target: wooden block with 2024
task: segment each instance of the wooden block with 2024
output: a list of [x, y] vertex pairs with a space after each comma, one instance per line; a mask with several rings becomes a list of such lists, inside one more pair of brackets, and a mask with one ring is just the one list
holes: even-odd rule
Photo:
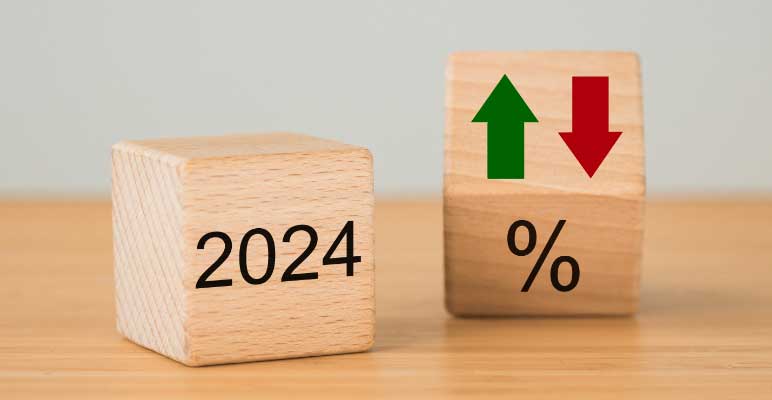
[[[446, 306], [451, 313], [462, 316], [630, 314], [637, 310], [641, 256], [645, 183], [639, 62], [636, 54], [607, 52], [470, 52], [451, 55], [447, 71], [444, 203], [446, 285]], [[505, 74], [539, 121], [525, 124], [524, 179], [487, 179], [487, 125], [471, 121]], [[609, 132], [623, 132], [592, 178], [582, 167], [559, 133], [572, 130], [572, 86], [575, 77], [608, 77]], [[527, 292], [522, 290], [560, 219], [566, 221]], [[535, 247], [528, 250], [528, 226], [515, 226], [514, 243], [518, 255], [510, 248], [509, 231], [514, 222], [527, 220], [535, 230]], [[556, 259], [559, 265], [556, 270], [557, 286], [553, 285], [551, 274]], [[577, 265], [576, 275], [573, 267], [562, 256], [574, 258]]]
[[132, 341], [191, 366], [365, 351], [373, 345], [374, 333], [373, 196], [372, 157], [367, 149], [293, 133], [164, 139], [120, 142], [113, 147], [113, 209], [117, 322], [119, 331]]

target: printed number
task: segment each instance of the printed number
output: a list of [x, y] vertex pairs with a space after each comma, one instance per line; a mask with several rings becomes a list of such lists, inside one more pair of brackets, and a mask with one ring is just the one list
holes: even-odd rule
[[[262, 228], [256, 228], [247, 232], [242, 239], [239, 248], [239, 264], [241, 275], [246, 282], [255, 286], [267, 282], [273, 274], [276, 258], [276, 249], [274, 240], [270, 232]], [[361, 262], [361, 256], [354, 256], [354, 228], [353, 221], [348, 221], [336, 238], [322, 259], [322, 265], [346, 264], [346, 276], [354, 276], [354, 264]], [[281, 281], [293, 281], [318, 279], [318, 272], [295, 273], [296, 269], [311, 255], [318, 242], [318, 233], [309, 225], [297, 225], [288, 229], [283, 236], [283, 242], [289, 243], [293, 235], [299, 231], [307, 232], [309, 238], [309, 242], [306, 248], [286, 269], [282, 275]], [[232, 239], [225, 233], [216, 231], [208, 233], [201, 237], [197, 246], [199, 250], [204, 248], [207, 241], [213, 238], [219, 238], [225, 245], [222, 253], [209, 268], [204, 271], [196, 283], [196, 288], [202, 288], [232, 286], [232, 279], [212, 280], [207, 280], [224, 262], [230, 254], [232, 249]], [[265, 272], [258, 278], [253, 277], [249, 272], [247, 261], [247, 252], [250, 241], [254, 235], [261, 235], [266, 242], [267, 250], [267, 259]], [[340, 244], [346, 238], [346, 255], [342, 257], [333, 256]]]
[[[335, 240], [323, 258], [323, 265], [346, 264], [346, 276], [353, 276], [354, 272], [354, 264], [361, 262], [361, 256], [354, 256], [354, 228], [353, 221], [348, 221]], [[342, 257], [332, 257], [335, 251], [345, 236], [346, 240], [346, 256]]]
[[316, 246], [318, 239], [316, 231], [311, 227], [307, 225], [296, 225], [287, 230], [283, 238], [283, 242], [290, 242], [291, 236], [298, 231], [303, 231], [308, 233], [310, 240], [306, 249], [299, 255], [297, 259], [292, 262], [285, 271], [280, 281], [288, 281], [309, 280], [318, 278], [318, 272], [313, 272], [293, 274], [294, 270], [310, 255]]
[[[265, 283], [271, 276], [273, 272], [275, 264], [275, 244], [272, 236], [267, 230], [260, 228], [256, 228], [247, 232], [241, 241], [239, 255], [239, 264], [241, 273], [244, 280], [249, 283], [255, 285]], [[247, 262], [247, 251], [249, 242], [253, 235], [262, 235], [266, 242], [268, 252], [266, 269], [262, 277], [256, 279], [249, 274]]]
[[223, 252], [209, 268], [208, 267], [199, 278], [196, 284], [196, 288], [204, 288], [215, 287], [232, 286], [232, 280], [230, 279], [215, 280], [209, 281], [207, 280], [214, 271], [222, 265], [229, 255], [232, 249], [232, 242], [229, 236], [222, 232], [210, 232], [201, 237], [197, 245], [197, 249], [204, 249], [206, 243], [209, 239], [218, 238], [224, 242], [224, 247]]

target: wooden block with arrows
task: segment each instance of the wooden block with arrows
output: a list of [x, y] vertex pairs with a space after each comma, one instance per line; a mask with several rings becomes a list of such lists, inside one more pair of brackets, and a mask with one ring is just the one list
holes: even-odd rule
[[614, 52], [466, 52], [451, 55], [447, 69], [444, 193], [444, 219], [446, 302], [449, 312], [461, 316], [579, 315], [628, 314], [637, 311], [642, 244], [645, 183], [640, 71], [637, 54]]
[[113, 147], [113, 229], [118, 330], [132, 341], [190, 366], [355, 352], [370, 349], [374, 336], [373, 191], [372, 157], [367, 149], [303, 135], [279, 133], [275, 134], [163, 139], [120, 142]]

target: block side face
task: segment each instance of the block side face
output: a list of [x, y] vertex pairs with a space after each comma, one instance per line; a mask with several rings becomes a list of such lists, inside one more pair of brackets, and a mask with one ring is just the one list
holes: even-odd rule
[[[644, 153], [641, 87], [638, 57], [633, 53], [611, 52], [472, 52], [452, 54], [446, 72], [445, 185], [455, 192], [465, 194], [484, 193], [579, 193], [634, 198], [642, 196], [645, 190]], [[524, 135], [525, 161], [524, 168], [525, 180], [487, 180], [487, 122], [470, 122], [505, 73], [537, 118], [537, 123], [525, 122]], [[572, 80], [573, 76], [609, 76], [609, 131], [622, 131], [621, 135], [593, 177], [589, 178], [558, 132], [572, 132]]]
[[207, 136], [176, 138], [167, 138], [132, 141], [126, 144], [144, 148], [150, 151], [186, 160], [216, 158], [245, 157], [276, 154], [309, 153], [358, 149], [363, 148], [332, 140], [294, 133], [276, 132], [278, 133], [248, 134], [231, 134], [215, 136]]
[[[464, 316], [577, 315], [619, 315], [635, 313], [638, 306], [641, 253], [643, 201], [585, 195], [536, 195], [504, 196], [480, 194], [472, 196], [456, 196], [445, 199], [445, 246], [446, 307], [453, 315]], [[572, 291], [559, 292], [551, 284], [550, 271], [553, 262], [560, 256], [571, 256], [578, 262], [580, 271], [578, 284]], [[532, 252], [524, 256], [517, 256], [509, 250], [507, 236], [510, 225], [520, 219], [529, 220], [536, 229], [536, 244]], [[559, 219], [567, 221], [528, 292], [521, 290]], [[571, 281], [571, 267], [562, 263], [558, 270], [558, 279], [563, 285]], [[519, 250], [527, 247], [527, 232], [523, 228], [515, 236]]]
[[114, 262], [116, 293], [117, 323], [118, 331], [131, 340], [143, 346], [180, 361], [185, 359], [185, 346], [183, 328], [185, 309], [182, 282], [182, 276], [184, 263], [182, 253], [182, 221], [179, 174], [174, 162], [148, 154], [134, 147], [114, 146], [112, 154], [112, 187]]
[[[371, 154], [363, 148], [354, 150], [270, 155], [213, 160], [207, 159], [192, 160], [183, 172], [184, 188], [183, 202], [185, 218], [184, 234], [187, 265], [184, 282], [190, 317], [185, 326], [190, 355], [189, 365], [204, 365], [364, 351], [371, 347], [374, 339], [375, 314], [373, 242], [373, 175]], [[345, 264], [322, 265], [322, 259], [349, 220], [353, 223], [353, 254], [362, 258], [354, 267], [353, 276], [348, 276]], [[212, 231], [225, 232], [232, 242], [232, 252], [207, 280], [231, 279], [231, 286], [196, 289], [196, 284], [204, 271], [223, 254], [225, 246], [222, 239], [210, 239], [200, 251], [195, 247], [203, 236]], [[268, 267], [268, 241], [264, 234], [256, 234], [244, 242], [245, 233], [259, 227], [270, 235], [275, 247], [274, 268], [270, 278], [259, 284], [248, 283], [243, 276], [239, 260], [243, 242], [247, 272], [254, 280], [263, 277]], [[296, 268], [294, 274], [318, 273], [317, 279], [282, 281], [287, 269], [311, 244], [308, 230], [299, 230], [286, 237], [289, 228], [303, 224], [313, 229], [317, 238], [316, 245]], [[333, 255], [340, 258], [346, 255], [346, 241], [344, 237]]]

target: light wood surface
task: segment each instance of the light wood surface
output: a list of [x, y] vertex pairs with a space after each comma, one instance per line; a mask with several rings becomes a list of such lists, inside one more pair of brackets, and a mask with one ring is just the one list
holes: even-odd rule
[[[638, 306], [645, 185], [642, 104], [638, 56], [633, 53], [611, 52], [464, 52], [451, 55], [447, 69], [444, 195], [445, 201], [445, 247], [447, 306], [454, 314], [470, 316], [628, 314], [636, 311]], [[487, 123], [471, 122], [503, 75], [507, 75], [538, 120], [525, 124], [525, 179], [487, 179]], [[623, 132], [593, 177], [588, 176], [559, 134], [572, 131], [572, 79], [576, 76], [608, 76], [610, 132]], [[520, 219], [532, 223], [537, 233], [537, 246], [526, 256], [514, 257], [508, 245], [507, 236], [511, 224]], [[552, 261], [561, 256], [570, 256], [577, 260], [581, 273], [574, 289], [563, 292], [554, 289], [550, 280]], [[528, 292], [520, 292], [559, 219], [567, 221]], [[570, 265], [564, 264], [558, 270], [559, 282], [566, 286], [572, 281]], [[526, 230], [521, 228], [517, 236], [520, 250], [527, 247]]]
[[[112, 150], [113, 226], [118, 330], [131, 340], [190, 366], [194, 366], [366, 351], [372, 346], [375, 327], [375, 306], [373, 256], [373, 180], [372, 157], [367, 149], [300, 134], [276, 133], [129, 141], [116, 144]], [[330, 249], [328, 260], [346, 257], [349, 242], [353, 245], [351, 269], [346, 264], [323, 262]]]
[[84, 399], [257, 398], [510, 398], [589, 399], [647, 398], [697, 399], [766, 398], [772, 390], [772, 200], [658, 201], [647, 205], [640, 311], [635, 317], [573, 318], [455, 319], [443, 308], [442, 209], [440, 202], [376, 202], [377, 320], [376, 343], [371, 352], [197, 368], [187, 367], [129, 342], [116, 332], [109, 202], [0, 202], [0, 257], [3, 275], [0, 284], [0, 397], [5, 399], [28, 398]]

